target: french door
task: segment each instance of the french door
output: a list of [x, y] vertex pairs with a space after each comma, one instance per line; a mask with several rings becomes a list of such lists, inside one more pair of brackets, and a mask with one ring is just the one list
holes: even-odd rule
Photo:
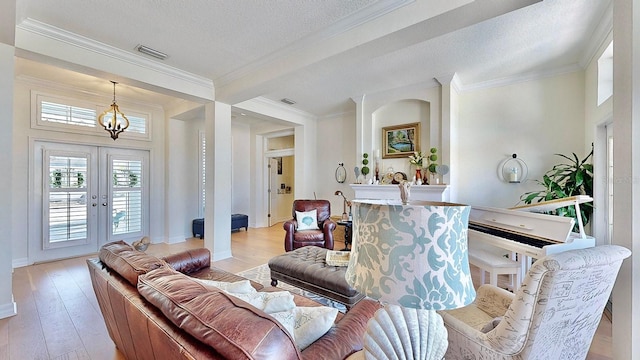
[[114, 240], [136, 240], [148, 233], [148, 152], [144, 151], [92, 146], [43, 142], [36, 142], [34, 154], [34, 181], [32, 195], [34, 225], [29, 236], [31, 262], [48, 261], [67, 257], [83, 255], [96, 252], [101, 245]]

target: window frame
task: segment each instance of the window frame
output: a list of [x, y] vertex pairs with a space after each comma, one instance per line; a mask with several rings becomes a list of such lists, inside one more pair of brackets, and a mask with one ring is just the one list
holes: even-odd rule
[[[109, 105], [99, 104], [92, 102], [62, 95], [53, 95], [38, 91], [31, 90], [31, 128], [34, 129], [97, 136], [103, 136], [107, 132], [98, 124], [98, 116], [108, 109]], [[42, 120], [42, 101], [56, 104], [86, 109], [95, 111], [95, 126], [78, 125], [53, 122]], [[125, 131], [119, 135], [119, 138], [126, 139], [148, 141], [152, 141], [152, 113], [133, 109], [129, 107], [118, 104], [121, 111], [127, 116], [143, 118], [145, 121], [145, 133]]]

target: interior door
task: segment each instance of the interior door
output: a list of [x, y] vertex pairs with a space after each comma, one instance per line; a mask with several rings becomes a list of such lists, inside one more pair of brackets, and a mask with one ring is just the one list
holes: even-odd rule
[[129, 240], [138, 239], [148, 232], [148, 178], [147, 174], [148, 152], [144, 151], [107, 148], [83, 145], [42, 142], [35, 142], [34, 150], [33, 177], [30, 217], [34, 226], [30, 226], [29, 241], [29, 254], [30, 262], [50, 261], [58, 259], [95, 253], [102, 244], [118, 239]]
[[269, 209], [268, 214], [269, 226], [273, 226], [274, 224], [278, 222], [278, 218], [277, 214], [278, 210], [278, 197], [277, 178], [276, 180], [278, 162], [276, 158], [270, 157], [269, 160], [269, 184], [268, 188], [269, 196], [268, 195], [269, 203]]

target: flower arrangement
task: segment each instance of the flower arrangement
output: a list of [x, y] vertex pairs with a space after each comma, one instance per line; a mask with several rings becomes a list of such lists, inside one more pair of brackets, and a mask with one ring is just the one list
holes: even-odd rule
[[412, 155], [408, 157], [411, 164], [417, 166], [415, 167], [421, 168], [423, 163], [423, 161], [425, 158], [421, 151], [416, 151]]

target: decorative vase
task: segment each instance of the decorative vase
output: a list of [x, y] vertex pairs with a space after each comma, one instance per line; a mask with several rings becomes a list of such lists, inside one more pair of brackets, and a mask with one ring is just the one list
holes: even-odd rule
[[419, 178], [421, 183], [422, 181], [422, 179], [421, 168], [416, 168], [416, 174], [415, 176], [416, 182]]

